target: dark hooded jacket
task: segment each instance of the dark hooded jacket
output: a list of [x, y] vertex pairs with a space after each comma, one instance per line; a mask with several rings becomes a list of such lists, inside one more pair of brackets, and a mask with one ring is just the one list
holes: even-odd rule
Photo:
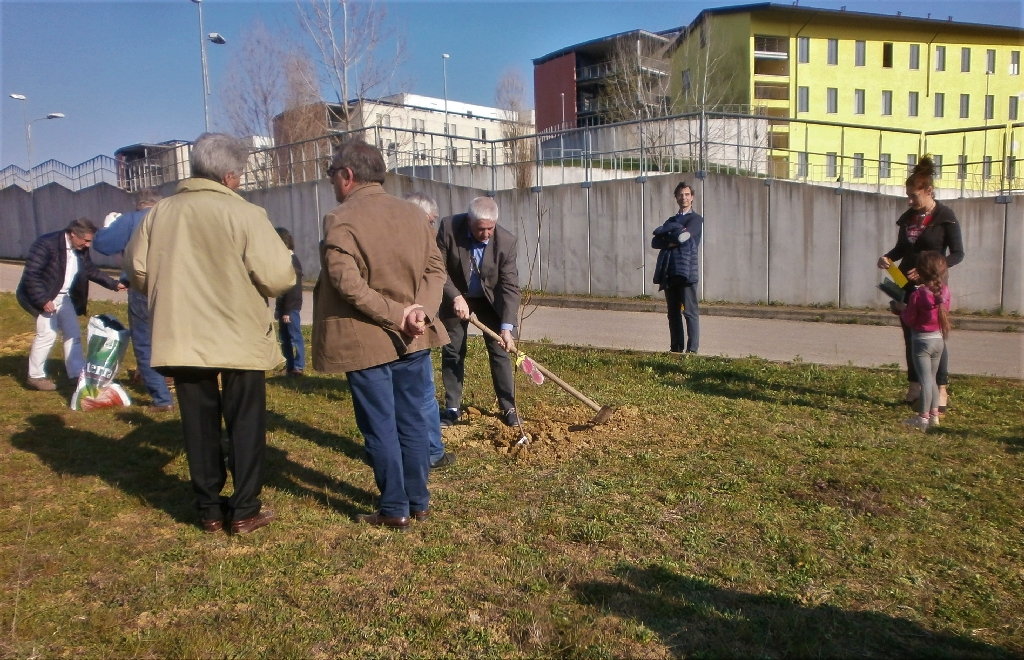
[[[31, 246], [16, 294], [17, 299], [23, 308], [35, 317], [41, 314], [45, 305], [56, 298], [64, 282], [67, 262], [66, 258], [65, 229], [40, 236]], [[90, 279], [111, 290], [116, 290], [118, 283], [98, 269], [91, 260], [89, 248], [75, 251], [79, 261], [78, 272], [69, 289], [68, 294], [78, 316], [86, 315]]]

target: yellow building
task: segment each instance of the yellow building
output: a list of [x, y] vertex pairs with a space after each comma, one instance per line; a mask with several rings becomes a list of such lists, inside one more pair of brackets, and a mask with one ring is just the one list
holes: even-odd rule
[[1024, 167], [1017, 167], [1024, 125], [1020, 107], [1024, 102], [1024, 78], [1021, 74], [1024, 29], [943, 20], [831, 10], [767, 3], [705, 10], [679, 35], [674, 44], [670, 95], [675, 114], [697, 110], [768, 115], [767, 168], [776, 176], [817, 181], [841, 181], [845, 185], [901, 188], [910, 164], [922, 153], [932, 153], [940, 167], [938, 186], [967, 192], [1008, 190], [1024, 188]]

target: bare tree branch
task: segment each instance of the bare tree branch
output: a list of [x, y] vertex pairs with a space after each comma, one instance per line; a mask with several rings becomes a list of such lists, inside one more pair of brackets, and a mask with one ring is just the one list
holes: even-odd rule
[[[387, 20], [386, 8], [375, 0], [364, 1], [348, 0], [295, 0], [300, 24], [313, 43], [324, 82], [333, 92], [340, 107], [340, 119], [345, 131], [359, 127], [364, 102], [374, 95], [380, 96], [388, 92], [399, 68], [405, 59], [404, 42]], [[380, 48], [394, 41], [395, 53], [384, 56], [379, 53]]]
[[534, 128], [528, 117], [526, 84], [522, 71], [517, 68], [510, 68], [503, 73], [497, 85], [495, 95], [495, 105], [500, 111], [500, 121], [504, 140], [503, 147], [506, 165], [513, 170], [516, 188], [528, 188], [533, 185], [534, 173], [535, 144], [533, 139], [525, 137], [534, 134]]

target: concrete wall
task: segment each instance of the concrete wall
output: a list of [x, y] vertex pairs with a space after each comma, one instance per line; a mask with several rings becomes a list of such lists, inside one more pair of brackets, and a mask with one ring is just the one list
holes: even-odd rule
[[[131, 195], [104, 182], [78, 191], [72, 191], [58, 184], [54, 183], [37, 188], [30, 193], [13, 186], [0, 190], [0, 257], [11, 258], [24, 258], [32, 242], [40, 235], [64, 228], [74, 219], [82, 217], [89, 218], [100, 228], [107, 214], [113, 211], [126, 212], [134, 210], [135, 206]], [[119, 258], [105, 256], [93, 251], [92, 258], [97, 265], [119, 267]]]
[[[695, 206], [706, 218], [701, 258], [703, 299], [743, 303], [772, 302], [883, 308], [889, 299], [875, 287], [882, 277], [876, 260], [896, 243], [896, 220], [907, 207], [903, 198], [849, 190], [842, 191], [779, 180], [770, 181], [714, 174], [701, 181], [677, 174], [597, 182], [586, 188], [577, 183], [544, 187], [538, 192], [514, 189], [498, 190], [495, 197], [501, 211], [500, 224], [519, 237], [518, 262], [521, 286], [556, 293], [576, 293], [611, 296], [660, 295], [651, 281], [658, 252], [650, 248], [651, 232], [677, 210], [671, 191], [680, 180], [689, 180], [696, 193]], [[988, 198], [949, 201], [961, 223], [967, 257], [950, 272], [955, 307], [968, 310], [1024, 311], [1024, 206], [1017, 200], [1006, 206]], [[23, 258], [36, 236], [62, 227], [75, 217], [87, 216], [99, 223], [108, 212], [131, 210], [131, 196], [104, 183], [75, 193], [53, 184], [37, 189], [33, 195], [14, 187], [0, 189], [0, 257]], [[324, 180], [243, 193], [247, 199], [265, 208], [272, 223], [292, 231], [307, 280], [319, 275], [318, 247], [324, 215], [337, 205], [331, 184]], [[454, 186], [442, 182], [388, 174], [384, 188], [398, 197], [416, 190], [437, 199], [441, 216], [464, 212], [473, 198], [486, 193], [484, 189]], [[93, 254], [99, 264], [116, 265], [116, 261]]]

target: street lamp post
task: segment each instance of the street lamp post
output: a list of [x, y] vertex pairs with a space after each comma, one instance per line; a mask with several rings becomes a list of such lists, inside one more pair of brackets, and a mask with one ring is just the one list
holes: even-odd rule
[[448, 113], [447, 84], [446, 64], [449, 57], [449, 53], [442, 53], [443, 84], [444, 110], [444, 132], [446, 136], [445, 159], [448, 164], [448, 184], [451, 185], [452, 181], [451, 150], [451, 138]]
[[560, 139], [560, 159], [564, 159], [564, 132], [566, 128], [565, 119], [565, 110], [564, 99], [565, 95], [563, 91], [560, 93], [561, 99], [561, 116]]
[[203, 24], [202, 4], [202, 0], [190, 0], [198, 6], [202, 72], [205, 126], [206, 132], [210, 131], [209, 103], [210, 89], [208, 75], [208, 69], [206, 47], [205, 45], [207, 38], [213, 43], [223, 46], [226, 42], [223, 36], [218, 33], [210, 33], [206, 36]]
[[34, 155], [32, 141], [32, 132], [31, 128], [33, 123], [40, 121], [65, 118], [64, 114], [60, 112], [49, 113], [45, 116], [28, 121], [27, 106], [28, 98], [22, 94], [13, 93], [9, 95], [13, 99], [25, 102], [23, 109], [23, 118], [26, 136], [27, 168], [29, 175], [29, 183], [30, 191], [35, 189], [33, 174], [32, 172]]

